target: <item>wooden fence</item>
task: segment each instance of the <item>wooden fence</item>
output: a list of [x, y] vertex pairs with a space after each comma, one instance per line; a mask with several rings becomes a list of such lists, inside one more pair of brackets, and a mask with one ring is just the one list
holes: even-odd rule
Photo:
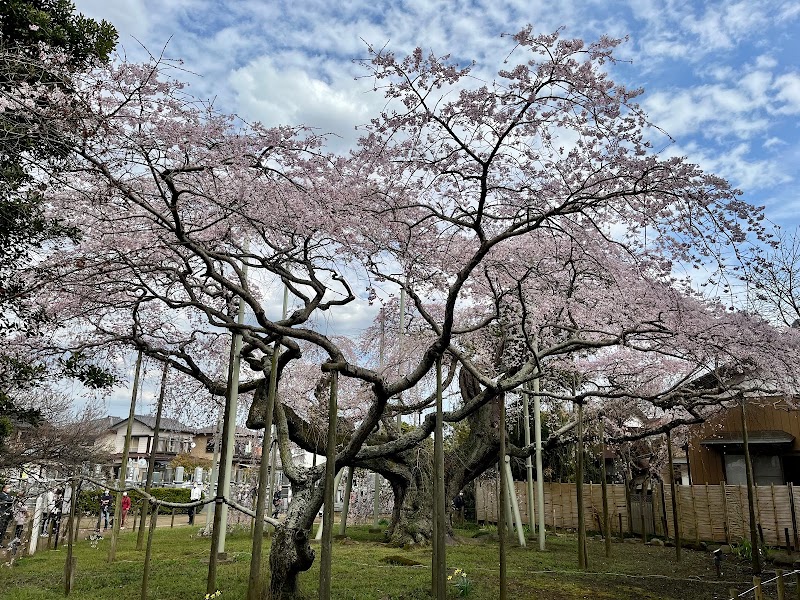
[[[681, 485], [676, 487], [681, 538], [693, 542], [707, 541], [722, 543], [737, 543], [749, 536], [749, 521], [746, 485]], [[611, 528], [616, 536], [621, 532], [641, 533], [642, 511], [646, 533], [673, 538], [672, 498], [669, 486], [656, 486], [643, 500], [632, 494], [628, 500], [624, 484], [608, 484], [607, 489]], [[798, 549], [798, 523], [800, 519], [800, 501], [800, 487], [788, 485], [756, 486], [755, 509], [756, 521], [764, 541], [768, 546], [785, 547], [788, 533], [789, 544]], [[574, 529], [578, 526], [576, 485], [572, 483], [545, 482], [544, 486], [545, 506], [545, 522], [548, 527]], [[479, 521], [496, 522], [498, 498], [496, 480], [484, 480], [476, 483], [476, 516]], [[585, 524], [588, 530], [600, 531], [602, 519], [602, 490], [600, 484], [584, 484]], [[528, 523], [527, 512], [526, 486], [524, 482], [515, 482], [516, 494], [523, 522]]]

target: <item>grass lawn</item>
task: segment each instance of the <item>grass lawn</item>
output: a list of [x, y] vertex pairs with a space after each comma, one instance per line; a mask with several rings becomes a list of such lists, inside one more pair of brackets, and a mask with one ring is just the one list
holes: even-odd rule
[[[512, 546], [508, 554], [509, 598], [552, 600], [595, 599], [670, 599], [681, 600], [726, 598], [728, 587], [746, 588], [748, 566], [731, 557], [723, 563], [723, 579], [717, 581], [710, 553], [685, 551], [680, 565], [676, 563], [674, 548], [614, 543], [611, 558], [606, 560], [602, 541], [589, 540], [589, 569], [585, 572], [578, 571], [575, 535], [566, 534], [548, 538], [546, 552]], [[347, 538], [335, 541], [333, 561], [333, 598], [342, 599], [410, 600], [429, 597], [431, 553], [429, 549], [400, 550], [381, 543], [381, 534], [370, 534], [367, 527], [350, 527]], [[154, 539], [149, 598], [165, 600], [203, 600], [210, 540], [198, 536], [199, 527], [158, 528]], [[76, 546], [77, 568], [76, 584], [70, 597], [76, 600], [139, 600], [143, 553], [135, 550], [136, 534], [126, 531], [121, 536], [115, 564], [106, 563], [109, 539], [101, 540], [95, 549], [83, 538]], [[63, 569], [66, 552], [65, 548], [22, 558], [9, 567], [0, 565], [0, 600], [36, 600], [63, 597]], [[477, 600], [497, 600], [499, 580], [497, 540], [491, 535], [473, 538], [474, 530], [463, 530], [460, 543], [448, 547], [448, 569], [461, 568], [474, 585], [468, 597]], [[248, 530], [227, 535], [228, 561], [218, 567], [218, 588], [223, 592], [221, 600], [244, 598], [249, 566], [251, 544]], [[310, 571], [301, 576], [302, 588], [309, 598], [316, 598], [319, 560]], [[409, 566], [383, 560], [399, 555], [423, 565]]]

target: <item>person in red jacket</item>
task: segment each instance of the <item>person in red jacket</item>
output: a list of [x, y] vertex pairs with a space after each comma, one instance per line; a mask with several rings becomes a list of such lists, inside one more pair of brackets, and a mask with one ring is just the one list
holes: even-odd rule
[[127, 492], [123, 492], [121, 504], [121, 519], [120, 524], [123, 529], [126, 521], [127, 514], [131, 507], [131, 499], [128, 495]]

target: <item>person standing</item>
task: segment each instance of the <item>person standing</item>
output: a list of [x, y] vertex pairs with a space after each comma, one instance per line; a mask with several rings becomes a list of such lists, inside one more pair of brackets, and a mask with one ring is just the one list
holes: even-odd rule
[[120, 524], [121, 528], [125, 527], [126, 518], [129, 511], [131, 507], [131, 498], [129, 497], [127, 492], [123, 492], [121, 503], [121, 520]]
[[3, 542], [8, 526], [12, 516], [12, 507], [13, 499], [10, 492], [10, 486], [7, 483], [0, 488], [0, 548], [4, 547]]
[[105, 489], [103, 493], [100, 497], [100, 505], [101, 515], [103, 519], [104, 523], [104, 530], [108, 528], [109, 520], [109, 513], [111, 508], [111, 504], [113, 499], [108, 490], [109, 489]]
[[49, 534], [48, 527], [50, 522], [52, 521], [55, 510], [55, 497], [52, 489], [48, 489], [44, 497], [44, 505], [40, 532], [40, 536], [46, 536]]
[[273, 511], [272, 518], [278, 518], [280, 511], [282, 503], [282, 495], [280, 489], [276, 489], [273, 495], [272, 504], [273, 502]]
[[22, 492], [19, 492], [15, 501], [14, 502], [14, 513], [15, 525], [14, 536], [15, 540], [21, 540], [25, 525], [28, 518], [28, 509], [25, 498]]
[[[201, 500], [202, 496], [202, 488], [200, 482], [195, 482], [190, 492], [190, 501], [195, 502]], [[194, 525], [194, 518], [196, 510], [197, 510], [195, 506], [191, 506], [188, 510], [189, 525]]]

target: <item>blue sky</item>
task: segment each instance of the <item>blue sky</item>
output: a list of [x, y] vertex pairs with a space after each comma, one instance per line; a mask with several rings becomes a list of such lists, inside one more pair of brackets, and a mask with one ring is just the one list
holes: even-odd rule
[[142, 59], [149, 52], [183, 59], [193, 95], [214, 99], [219, 109], [268, 124], [306, 124], [334, 134], [331, 147], [344, 150], [357, 138], [356, 126], [367, 122], [383, 104], [380, 95], [370, 92], [371, 84], [355, 60], [366, 56], [365, 41], [404, 54], [417, 46], [467, 62], [476, 59], [475, 74], [490, 80], [511, 48], [503, 33], [514, 33], [530, 22], [536, 32], [549, 33], [562, 26], [566, 36], [593, 40], [602, 35], [630, 38], [618, 54], [627, 60], [612, 67], [614, 78], [631, 87], [645, 87], [641, 103], [653, 121], [675, 140], [664, 140], [664, 152], [686, 156], [740, 188], [748, 202], [766, 206], [767, 219], [786, 228], [800, 224], [800, 200], [795, 192], [800, 174], [800, 39], [800, 0], [761, 0], [700, 2], [683, 0], [562, 0], [558, 2], [533, 0], [357, 0], [338, 2], [315, 0], [275, 1], [155, 0], [76, 0], [77, 9], [88, 16], [110, 20], [120, 32], [120, 50], [133, 60]]

